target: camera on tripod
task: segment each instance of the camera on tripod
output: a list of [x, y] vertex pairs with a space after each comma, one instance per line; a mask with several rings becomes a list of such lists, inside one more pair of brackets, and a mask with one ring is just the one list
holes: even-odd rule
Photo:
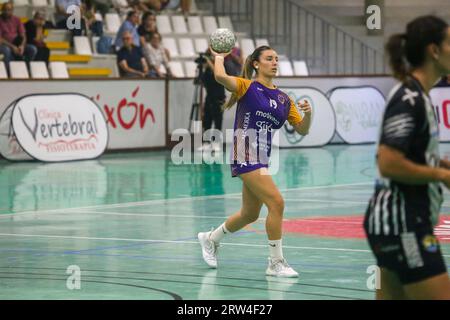
[[197, 65], [202, 65], [207, 62], [206, 58], [207, 54], [205, 53], [200, 53], [198, 57], [194, 60]]

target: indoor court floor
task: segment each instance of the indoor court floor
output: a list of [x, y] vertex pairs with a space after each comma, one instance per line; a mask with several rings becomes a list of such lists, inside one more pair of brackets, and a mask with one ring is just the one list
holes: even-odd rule
[[[374, 145], [349, 146], [335, 145], [322, 148], [284, 149], [279, 152], [279, 173], [273, 177], [284, 197], [286, 205], [284, 227], [284, 254], [288, 261], [300, 274], [299, 279], [278, 279], [265, 276], [268, 252], [264, 223], [267, 212], [264, 208], [259, 220], [244, 230], [226, 238], [219, 249], [219, 268], [211, 271], [203, 261], [196, 234], [218, 226], [240, 207], [242, 181], [238, 178], [231, 178], [229, 165], [173, 165], [169, 151], [106, 154], [97, 160], [48, 164], [36, 162], [13, 163], [0, 159], [0, 299], [146, 299], [157, 300], [184, 299], [195, 300], [218, 299], [293, 299], [374, 299], [374, 291], [366, 285], [371, 274], [367, 271], [375, 262], [366, 242], [362, 228], [363, 214], [372, 192], [375, 173]], [[446, 191], [441, 221], [437, 228], [446, 262], [450, 267], [450, 195]], [[81, 272], [80, 289], [67, 286], [71, 269], [75, 265]], [[450, 144], [441, 144], [442, 157], [450, 157]]]

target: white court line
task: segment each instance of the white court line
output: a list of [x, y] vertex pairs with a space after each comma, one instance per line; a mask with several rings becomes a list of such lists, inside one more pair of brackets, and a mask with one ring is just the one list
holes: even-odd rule
[[[14, 213], [4, 214], [0, 214], [0, 218], [5, 217], [16, 216], [26, 214], [36, 214], [47, 213], [45, 214], [54, 213], [69, 212], [74, 210], [78, 210], [121, 208], [125, 207], [138, 206], [142, 206], [156, 204], [167, 204], [186, 201], [204, 200], [211, 199], [223, 199], [229, 197], [240, 196], [242, 193], [229, 193], [231, 194], [217, 195], [203, 196], [167, 199], [149, 200], [145, 201], [133, 202], [120, 203], [116, 204], [102, 205], [79, 207], [56, 209], [44, 210], [30, 211], [26, 211]], [[311, 190], [324, 189], [346, 187], [366, 185], [371, 185], [374, 183], [363, 182], [365, 183], [358, 183], [334, 185], [323, 186], [307, 187], [303, 187], [288, 189], [280, 189], [281, 192], [292, 190]]]
[[[87, 237], [68, 236], [48, 235], [41, 235], [19, 234], [12, 234], [0, 233], [0, 236], [17, 237], [49, 238], [64, 239], [89, 240], [116, 241], [138, 242], [151, 243], [158, 243], [181, 244], [193, 244], [198, 245], [198, 241], [184, 241], [166, 240], [144, 239], [111, 238]], [[371, 252], [368, 250], [337, 248], [310, 247], [287, 246], [283, 245], [283, 248], [290, 249], [298, 249], [319, 250], [338, 251], [361, 252]], [[253, 244], [231, 243], [222, 243], [221, 241], [221, 245], [231, 246], [250, 247], [267, 247], [267, 245]]]
[[304, 199], [298, 198], [294, 199], [284, 198], [285, 201], [302, 202], [306, 202], [333, 203], [353, 204], [363, 204], [367, 205], [369, 203], [369, 199], [366, 201], [357, 201], [337, 200], [329, 200], [309, 199]]
[[[189, 241], [181, 240], [183, 241], [167, 240], [143, 239], [111, 238], [89, 237], [66, 236], [50, 235], [42, 235], [20, 234], [14, 234], [0, 233], [0, 236], [15, 237], [22, 237], [45, 238], [67, 239], [86, 240], [118, 241], [136, 242], [153, 243], [158, 243], [181, 244], [193, 244], [198, 245], [198, 241]], [[317, 250], [334, 251], [355, 252], [359, 252], [370, 253], [370, 250], [357, 249], [339, 248], [315, 247], [286, 246], [284, 244], [283, 248], [288, 249], [294, 249]], [[225, 243], [225, 242], [220, 245], [232, 246], [249, 247], [267, 247], [267, 245], [253, 244], [231, 243]], [[450, 255], [442, 255], [445, 257], [450, 257]]]
[[190, 215], [181, 215], [163, 214], [141, 213], [133, 213], [113, 212], [93, 211], [81, 211], [77, 212], [72, 212], [70, 213], [83, 214], [96, 214], [107, 215], [128, 216], [148, 217], [150, 218], [154, 217], [175, 218], [188, 218], [201, 219], [205, 218], [210, 219], [226, 219], [229, 217], [227, 216], [212, 216]]

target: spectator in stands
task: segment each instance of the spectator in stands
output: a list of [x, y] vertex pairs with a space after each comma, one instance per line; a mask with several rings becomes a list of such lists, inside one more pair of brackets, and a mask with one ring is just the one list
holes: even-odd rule
[[142, 21], [137, 30], [138, 33], [140, 38], [141, 47], [143, 47], [148, 43], [149, 43], [153, 33], [158, 32], [157, 26], [156, 23], [156, 16], [154, 12], [148, 11], [144, 13], [142, 17]]
[[191, 0], [140, 0], [141, 4], [149, 10], [154, 10], [158, 12], [159, 12], [165, 9], [180, 9], [185, 16], [186, 17], [189, 13], [190, 12]]
[[161, 35], [156, 32], [152, 34], [149, 45], [146, 46], [146, 50], [144, 52], [146, 58], [149, 64], [152, 71], [155, 73], [150, 74], [160, 78], [166, 76], [161, 68], [162, 64], [166, 70], [166, 75], [170, 77], [172, 75], [169, 64], [170, 58], [170, 53], [166, 48], [162, 46], [161, 41]]
[[131, 0], [112, 0], [112, 5], [117, 12], [121, 15], [126, 14], [131, 8], [131, 10], [135, 10]]
[[149, 69], [140, 47], [135, 46], [133, 39], [133, 35], [130, 31], [126, 31], [122, 33], [122, 37], [123, 47], [118, 51], [117, 56], [117, 60], [121, 76], [129, 78], [146, 77], [149, 75]]
[[224, 64], [227, 74], [231, 75], [232, 76], [239, 76], [241, 73], [244, 60], [242, 53], [242, 50], [237, 47], [234, 47], [231, 52], [226, 58], [225, 56]]
[[116, 50], [118, 50], [123, 47], [123, 41], [122, 41], [124, 32], [128, 32], [131, 33], [132, 37], [133, 43], [136, 47], [140, 47], [140, 42], [139, 35], [137, 31], [137, 30], [139, 23], [139, 16], [138, 12], [134, 11], [130, 11], [127, 15], [127, 18], [121, 26], [118, 31], [116, 37], [115, 44]]
[[32, 20], [29, 20], [25, 25], [27, 43], [36, 47], [37, 48], [37, 52], [34, 60], [39, 61], [43, 61], [48, 64], [49, 59], [50, 51], [45, 42], [44, 41], [45, 37], [46, 25], [46, 15], [44, 11], [39, 10], [35, 12]]
[[434, 86], [437, 87], [450, 87], [450, 75], [448, 75], [443, 77], [437, 82], [438, 83]]
[[166, 9], [180, 9], [184, 16], [187, 17], [189, 14], [192, 0], [160, 0], [160, 8], [158, 11]]
[[91, 7], [95, 9], [93, 10], [96, 11], [100, 13], [103, 17], [106, 13], [108, 13], [111, 6], [110, 0], [85, 0], [87, 7]]
[[81, 0], [56, 0], [55, 3], [55, 17], [56, 27], [59, 29], [67, 29], [67, 19], [72, 16], [72, 13], [68, 13], [67, 10], [72, 6], [77, 6], [80, 8], [81, 4]]
[[81, 5], [81, 11], [83, 22], [84, 34], [81, 35], [88, 35], [87, 30], [91, 31], [93, 36], [102, 37], [103, 35], [103, 21], [98, 21], [96, 15], [97, 9], [93, 1], [89, 0], [85, 0], [87, 1]]
[[36, 55], [38, 49], [33, 45], [27, 44], [27, 40], [24, 26], [18, 17], [14, 16], [13, 13], [14, 8], [12, 2], [8, 2], [3, 5], [0, 17], [0, 54], [3, 54], [3, 59], [9, 71], [9, 62], [12, 60], [24, 60], [27, 62], [32, 61]]

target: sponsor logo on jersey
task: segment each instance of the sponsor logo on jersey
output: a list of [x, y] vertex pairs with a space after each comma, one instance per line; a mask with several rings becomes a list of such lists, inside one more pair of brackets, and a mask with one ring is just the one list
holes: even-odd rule
[[424, 249], [428, 252], [434, 253], [438, 251], [439, 245], [438, 241], [435, 236], [431, 235], [428, 235], [423, 238], [422, 242]]

